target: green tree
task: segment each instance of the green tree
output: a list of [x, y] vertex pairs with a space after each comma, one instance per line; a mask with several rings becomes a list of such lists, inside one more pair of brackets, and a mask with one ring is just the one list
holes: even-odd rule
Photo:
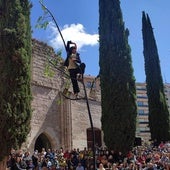
[[149, 104], [149, 124], [151, 135], [151, 139], [153, 140], [157, 140], [157, 142], [166, 141], [170, 140], [170, 123], [168, 107], [166, 101], [166, 99], [164, 91], [164, 87], [161, 72], [159, 57], [156, 42], [154, 36], [153, 29], [150, 20], [149, 16], [144, 13], [143, 11], [142, 16], [142, 23], [143, 43], [144, 51], [143, 51], [145, 63], [146, 85], [147, 83], [148, 106]]
[[127, 28], [125, 31], [124, 24], [122, 14], [120, 7], [120, 0], [99, 0], [99, 26], [100, 44], [99, 48], [100, 56], [99, 61], [100, 69], [101, 93], [102, 115], [101, 122], [102, 120], [102, 129], [104, 133], [104, 141], [106, 145], [109, 149], [113, 149], [117, 151], [121, 151], [125, 153], [131, 149], [132, 149], [134, 143], [136, 127], [136, 118], [137, 114], [136, 99], [136, 94], [135, 79], [133, 75], [133, 71], [130, 50], [128, 43], [128, 38], [129, 32]]
[[0, 88], [0, 151], [0, 160], [3, 161], [4, 157], [8, 155], [11, 148], [19, 148], [26, 139], [27, 135], [30, 130], [31, 108], [31, 96], [30, 79], [31, 47], [31, 38], [30, 15], [30, 4], [28, 0], [0, 0], [0, 20], [1, 18], [0, 27]]

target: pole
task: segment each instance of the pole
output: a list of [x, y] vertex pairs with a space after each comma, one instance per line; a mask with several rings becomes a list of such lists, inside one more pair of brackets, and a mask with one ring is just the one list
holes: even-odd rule
[[43, 8], [47, 10], [48, 14], [49, 13], [53, 20], [58, 30], [63, 42], [66, 52], [67, 52], [67, 49], [66, 44], [64, 40], [63, 36], [58, 25], [56, 20], [50, 10], [40, 1], [39, 2], [42, 6]]
[[89, 102], [86, 89], [84, 82], [84, 78], [82, 78], [82, 82], [85, 95], [86, 102], [87, 106], [88, 113], [90, 122], [92, 133], [93, 137], [92, 135], [93, 145], [93, 149], [92, 147], [93, 153], [93, 166], [94, 170], [96, 170], [96, 160], [95, 155], [96, 157], [95, 152], [96, 152], [95, 145], [95, 136], [93, 124], [91, 113], [90, 109]]
[[[89, 118], [92, 131], [93, 148], [92, 147], [93, 153], [93, 166], [94, 170], [96, 170], [96, 161], [95, 154], [96, 150], [95, 149], [95, 136], [93, 124], [92, 117], [91, 115], [89, 103], [86, 89], [84, 82], [84, 78], [82, 76], [82, 82], [85, 95], [85, 96], [87, 107]], [[66, 42], [65, 44], [65, 42], [62, 34], [56, 20], [50, 10], [40, 1], [39, 2], [42, 6], [43, 8], [47, 10], [48, 14], [49, 13], [53, 20], [58, 30], [63, 42], [66, 52], [67, 52]]]

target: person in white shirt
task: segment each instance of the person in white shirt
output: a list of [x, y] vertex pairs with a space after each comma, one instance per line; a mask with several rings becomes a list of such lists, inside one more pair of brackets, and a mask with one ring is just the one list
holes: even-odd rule
[[[77, 47], [76, 43], [69, 41], [67, 43], [67, 57], [64, 63], [64, 67], [65, 65], [68, 69], [70, 76], [73, 88], [74, 95], [77, 96], [80, 91], [77, 80], [82, 80], [85, 69], [85, 67], [86, 67], [84, 63], [82, 63], [80, 57], [78, 52], [77, 54]], [[70, 47], [71, 43], [73, 46]]]

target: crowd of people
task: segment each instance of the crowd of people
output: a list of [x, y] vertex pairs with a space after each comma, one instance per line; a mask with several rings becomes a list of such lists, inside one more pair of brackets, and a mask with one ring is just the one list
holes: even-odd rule
[[[90, 149], [84, 148], [83, 150], [75, 149], [69, 151], [62, 148], [55, 150], [48, 149], [42, 148], [42, 151], [35, 150], [32, 154], [28, 151], [24, 152], [21, 150], [17, 151], [12, 149], [7, 162], [7, 166], [9, 170], [94, 170], [94, 166], [93, 151], [89, 148]], [[107, 148], [97, 148], [95, 155], [96, 155], [95, 164], [96, 169], [101, 170], [162, 170], [170, 170], [170, 142], [165, 143], [161, 142], [158, 146], [150, 145], [145, 145], [134, 147], [134, 149], [124, 156], [121, 152], [116, 152], [112, 150], [108, 150]]]

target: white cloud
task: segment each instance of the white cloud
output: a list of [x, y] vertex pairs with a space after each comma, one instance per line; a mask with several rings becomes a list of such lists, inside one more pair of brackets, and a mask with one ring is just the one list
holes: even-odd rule
[[[85, 32], [85, 29], [83, 25], [81, 24], [72, 24], [70, 25], [64, 25], [64, 27], [60, 29], [66, 43], [70, 40], [74, 42], [76, 42], [77, 45], [79, 50], [84, 46], [93, 46], [97, 44], [98, 44], [99, 37], [98, 34], [89, 34]], [[50, 34], [49, 41], [50, 45], [55, 49], [58, 49], [63, 47], [63, 42], [56, 26], [52, 23], [50, 23], [48, 30], [49, 32], [50, 30]]]

